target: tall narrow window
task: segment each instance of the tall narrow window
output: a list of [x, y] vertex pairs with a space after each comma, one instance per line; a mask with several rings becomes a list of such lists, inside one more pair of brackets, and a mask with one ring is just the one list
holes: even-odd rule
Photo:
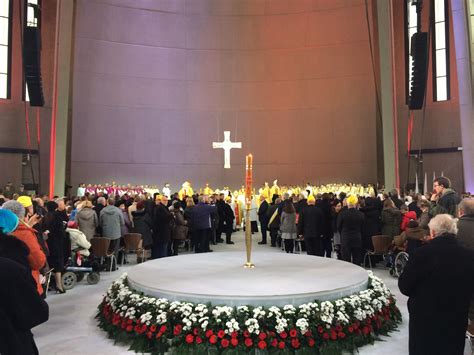
[[450, 99], [449, 52], [449, 26], [448, 21], [449, 17], [448, 8], [448, 0], [433, 0], [432, 4], [434, 12], [433, 35], [433, 78], [433, 101], [444, 101]]
[[413, 59], [410, 54], [411, 44], [411, 38], [413, 34], [417, 32], [417, 19], [416, 6], [413, 5], [414, 0], [408, 0], [404, 2], [405, 4], [405, 56], [406, 76], [405, 74], [406, 84], [405, 86], [406, 90], [406, 102], [408, 103], [409, 98], [412, 84], [411, 82], [413, 73], [412, 74]]
[[[40, 23], [41, 19], [35, 13], [35, 7], [33, 6], [27, 6], [30, 4], [38, 6], [40, 6], [40, 0], [28, 0], [25, 4], [26, 7], [25, 12], [25, 20], [26, 26], [35, 27], [40, 27]], [[24, 95], [25, 101], [30, 102], [29, 97], [27, 85], [25, 82], [24, 93]]]
[[11, 0], [0, 0], [0, 99], [10, 99], [10, 57], [11, 49], [10, 51], [11, 35]]

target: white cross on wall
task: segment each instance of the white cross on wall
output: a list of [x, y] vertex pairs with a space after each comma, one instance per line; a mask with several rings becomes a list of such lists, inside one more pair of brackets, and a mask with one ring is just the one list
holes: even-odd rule
[[213, 149], [217, 149], [219, 148], [224, 149], [225, 154], [224, 155], [224, 168], [226, 169], [230, 169], [230, 150], [233, 148], [241, 149], [242, 147], [242, 143], [240, 142], [231, 142], [230, 137], [230, 131], [224, 131], [224, 141], [222, 142], [214, 142], [212, 143]]

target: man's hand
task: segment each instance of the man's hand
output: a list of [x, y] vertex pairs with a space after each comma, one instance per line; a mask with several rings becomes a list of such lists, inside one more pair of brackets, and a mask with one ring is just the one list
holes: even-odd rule
[[32, 227], [37, 224], [41, 221], [42, 217], [37, 214], [34, 214], [33, 216], [28, 219], [27, 224], [30, 227]]

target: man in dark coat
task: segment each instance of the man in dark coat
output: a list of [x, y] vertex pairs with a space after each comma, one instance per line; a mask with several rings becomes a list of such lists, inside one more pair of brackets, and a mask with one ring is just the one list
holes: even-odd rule
[[222, 238], [222, 233], [225, 233], [225, 206], [226, 204], [224, 198], [224, 193], [221, 193], [217, 198], [215, 205], [217, 209], [218, 217], [218, 221], [216, 233], [216, 242], [219, 243], [225, 242]]
[[[458, 228], [457, 239], [460, 245], [473, 251], [474, 251], [474, 198], [466, 198], [461, 201], [459, 207], [459, 218], [457, 226]], [[472, 296], [469, 312], [469, 317], [470, 323], [468, 327], [469, 333], [474, 335], [474, 295]]]
[[260, 195], [260, 205], [258, 211], [258, 216], [261, 227], [262, 239], [258, 244], [262, 245], [267, 244], [267, 238], [268, 222], [267, 211], [269, 207], [269, 205], [264, 195]]
[[449, 179], [445, 177], [439, 177], [434, 180], [433, 184], [433, 188], [435, 193], [431, 196], [431, 200], [432, 206], [430, 212], [431, 216], [435, 216], [438, 214], [449, 214], [454, 217], [457, 217], [457, 207], [460, 202], [460, 199], [458, 195], [455, 191], [451, 189], [451, 183]]
[[398, 190], [394, 189], [389, 194], [390, 199], [394, 202], [395, 208], [396, 206], [399, 210], [404, 203], [404, 201], [399, 198]]
[[308, 255], [322, 256], [322, 237], [324, 230], [325, 217], [323, 211], [319, 207], [315, 206], [315, 200], [314, 196], [310, 195], [307, 200], [307, 206], [303, 209], [299, 215], [298, 224], [298, 235], [302, 235], [304, 238], [306, 249]]
[[280, 216], [281, 214], [279, 208], [281, 204], [280, 198], [276, 197], [273, 202], [269, 207], [267, 211], [268, 224], [268, 228], [270, 232], [271, 244], [272, 247], [276, 247], [279, 228], [280, 226]]
[[332, 224], [332, 208], [328, 193], [323, 193], [321, 199], [317, 205], [323, 213], [324, 219], [321, 242], [322, 249], [321, 250], [320, 256], [325, 256], [331, 259], [332, 255], [332, 245], [333, 231], [331, 226]]
[[430, 355], [439, 354], [462, 355], [464, 348], [469, 306], [474, 289], [474, 253], [470, 250], [459, 246], [455, 236], [456, 230], [456, 224], [453, 218], [445, 213], [433, 218], [429, 223], [430, 233], [433, 240], [428, 244], [417, 249], [411, 254], [398, 283], [401, 292], [409, 297], [408, 308], [410, 316], [409, 325], [409, 352], [413, 355]]
[[224, 229], [226, 236], [226, 244], [235, 244], [233, 243], [235, 242], [231, 241], [231, 237], [233, 230], [233, 224], [235, 217], [234, 212], [231, 206], [230, 205], [231, 201], [231, 197], [229, 196], [225, 198], [224, 213]]
[[171, 238], [171, 234], [173, 217], [167, 206], [168, 202], [168, 198], [166, 196], [162, 195], [154, 209], [153, 228], [153, 234], [152, 259], [160, 258], [168, 256], [168, 248]]
[[31, 330], [34, 327], [47, 321], [49, 316], [49, 309], [47, 304], [37, 292], [35, 283], [31, 275], [31, 271], [11, 259], [0, 257], [0, 284], [3, 285], [0, 289], [0, 354], [5, 355], [13, 355], [20, 354], [29, 355], [38, 354], [38, 350], [35, 344]]
[[357, 209], [358, 199], [356, 195], [352, 195], [347, 198], [347, 209], [340, 212], [337, 223], [337, 228], [341, 236], [341, 248], [342, 260], [353, 263], [360, 266], [362, 255], [361, 256], [362, 241], [362, 234], [364, 222], [364, 214]]
[[209, 241], [211, 230], [211, 223], [212, 219], [217, 213], [216, 207], [208, 204], [209, 200], [209, 196], [203, 195], [198, 197], [198, 203], [192, 210], [192, 215], [193, 225], [195, 236], [195, 253], [203, 253], [209, 251]]

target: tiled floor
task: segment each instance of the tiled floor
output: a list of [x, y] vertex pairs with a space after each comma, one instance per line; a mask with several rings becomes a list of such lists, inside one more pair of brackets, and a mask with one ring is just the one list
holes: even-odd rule
[[[58, 354], [92, 354], [96, 355], [109, 354], [130, 354], [126, 347], [113, 344], [97, 326], [94, 317], [97, 306], [100, 302], [102, 296], [112, 281], [131, 267], [127, 265], [112, 273], [106, 272], [101, 273], [101, 281], [96, 285], [89, 285], [84, 281], [79, 284], [72, 290], [63, 295], [50, 294], [47, 300], [50, 306], [50, 318], [48, 322], [39, 326], [33, 330], [38, 348], [41, 354], [49, 355]], [[397, 285], [397, 280], [388, 274], [388, 270], [376, 269], [375, 274], [381, 277], [396, 297], [398, 305], [402, 312], [404, 320], [397, 331], [392, 333], [390, 337], [384, 338], [373, 345], [369, 345], [360, 349], [360, 354], [366, 355], [393, 354], [408, 354], [408, 315], [406, 305], [407, 298], [400, 294]], [[222, 245], [212, 246], [215, 252], [244, 250], [244, 241], [243, 232], [235, 233], [233, 237], [236, 245]], [[253, 250], [273, 252], [283, 252], [277, 248], [272, 248], [267, 245], [257, 245], [260, 236], [255, 235]]]

